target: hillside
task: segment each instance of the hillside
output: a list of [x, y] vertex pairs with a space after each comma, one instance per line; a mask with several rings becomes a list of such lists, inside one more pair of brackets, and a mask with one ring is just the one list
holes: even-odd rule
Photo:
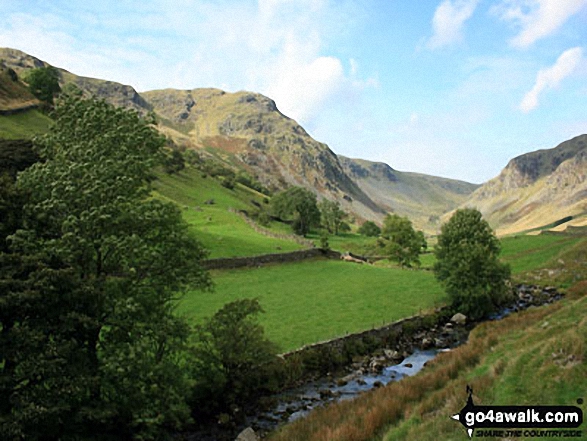
[[499, 234], [508, 234], [537, 228], [554, 223], [569, 216], [578, 216], [587, 212], [587, 135], [582, 135], [564, 142], [552, 149], [535, 151], [512, 159], [500, 174], [475, 191], [463, 205], [478, 208]]
[[7, 69], [0, 61], [0, 114], [7, 114], [21, 109], [30, 108], [34, 108], [40, 103], [29, 91], [26, 86], [20, 80], [14, 70]]
[[385, 210], [409, 217], [417, 228], [427, 231], [434, 231], [438, 229], [440, 216], [464, 202], [469, 195], [480, 186], [466, 182], [413, 173], [396, 171], [386, 164], [338, 156], [344, 168], [347, 173], [369, 197]]
[[[217, 89], [174, 90], [168, 89], [139, 93], [132, 87], [114, 82], [78, 76], [58, 67], [61, 85], [73, 83], [87, 95], [103, 99], [115, 105], [134, 109], [144, 114], [153, 111], [159, 119], [159, 129], [176, 144], [188, 148], [196, 148], [234, 168], [247, 171], [264, 184], [275, 189], [282, 189], [290, 185], [298, 185], [313, 190], [319, 197], [339, 201], [344, 209], [360, 220], [365, 219], [380, 221], [388, 210], [412, 217], [419, 227], [431, 232], [437, 229], [433, 221], [444, 211], [452, 209], [462, 202], [462, 195], [473, 190], [474, 186], [417, 174], [403, 174], [400, 184], [378, 176], [371, 179], [364, 179], [356, 175], [345, 164], [346, 158], [340, 158], [326, 145], [315, 140], [295, 121], [281, 113], [273, 100], [262, 95], [249, 92], [228, 93]], [[46, 62], [14, 49], [0, 48], [0, 57], [7, 67], [14, 69], [19, 75], [32, 68], [47, 66]]]
[[[151, 110], [150, 106], [133, 87], [114, 82], [80, 76], [78, 76], [56, 66], [59, 73], [61, 86], [70, 83], [75, 84], [87, 96], [93, 96], [100, 99], [103, 99], [116, 106], [120, 106], [134, 109], [141, 113], [145, 113]], [[50, 66], [51, 65], [37, 58], [15, 49], [5, 48], [0, 48], [0, 60], [3, 60], [5, 66], [11, 68], [20, 75], [31, 69]]]
[[326, 145], [315, 140], [295, 121], [282, 114], [274, 101], [262, 95], [248, 92], [229, 93], [216, 89], [196, 89], [189, 91], [167, 89], [147, 92], [143, 94], [163, 123], [188, 137], [192, 145], [198, 148], [216, 152], [224, 161], [240, 169], [245, 169], [266, 185], [275, 189], [282, 189], [289, 185], [297, 185], [313, 190], [321, 197], [339, 201], [345, 209], [364, 219], [381, 219], [383, 212], [345, 173], [337, 157]]
[[39, 102], [29, 91], [25, 84], [22, 83], [14, 71], [6, 67], [0, 61], [0, 139], [27, 139], [36, 134], [44, 132], [50, 124], [50, 119], [39, 111], [37, 109]]

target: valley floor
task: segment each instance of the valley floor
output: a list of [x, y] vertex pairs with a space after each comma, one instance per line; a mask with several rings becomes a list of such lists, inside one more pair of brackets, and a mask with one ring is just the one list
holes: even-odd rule
[[[566, 298], [550, 306], [531, 309], [500, 321], [481, 324], [472, 333], [467, 344], [439, 356], [420, 374], [366, 394], [355, 400], [334, 405], [315, 411], [308, 417], [283, 428], [271, 437], [272, 441], [321, 440], [353, 441], [364, 440], [390, 441], [403, 440], [464, 440], [467, 435], [462, 425], [450, 418], [466, 404], [466, 385], [473, 387], [475, 405], [579, 405], [585, 413], [585, 393], [587, 385], [587, 238], [583, 237], [578, 242], [569, 244], [552, 258], [546, 268], [520, 272], [517, 277], [569, 287]], [[587, 426], [583, 423], [581, 436], [567, 439], [587, 439]], [[529, 436], [514, 439], [539, 439]], [[484, 439], [504, 439], [488, 437]]]

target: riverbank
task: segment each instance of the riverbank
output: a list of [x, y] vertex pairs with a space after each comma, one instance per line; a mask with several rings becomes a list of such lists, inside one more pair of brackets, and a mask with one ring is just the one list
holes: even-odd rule
[[[263, 437], [281, 425], [294, 421], [327, 404], [350, 399], [370, 390], [379, 388], [417, 373], [439, 353], [451, 350], [466, 342], [470, 331], [480, 323], [470, 323], [444, 309], [428, 315], [411, 317], [380, 328], [309, 346], [286, 354], [286, 359], [298, 360], [305, 357], [314, 363], [314, 369], [294, 387], [261, 400], [262, 405], [245, 415], [239, 423], [231, 421], [226, 424], [218, 424], [201, 431], [185, 434], [183, 440], [233, 440], [240, 431], [249, 426]], [[492, 318], [496, 320], [518, 311], [558, 300], [563, 296], [553, 287], [544, 288], [528, 285], [518, 285], [516, 289], [516, 298], [514, 303]], [[372, 347], [368, 354], [352, 356], [351, 363], [329, 370], [335, 359], [339, 359], [350, 347], [361, 348], [359, 343], [369, 341]]]

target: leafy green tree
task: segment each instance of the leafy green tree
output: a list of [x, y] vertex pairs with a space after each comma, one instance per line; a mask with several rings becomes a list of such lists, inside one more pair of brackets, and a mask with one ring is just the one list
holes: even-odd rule
[[176, 149], [172, 148], [164, 149], [165, 156], [164, 154], [163, 167], [165, 172], [170, 175], [174, 174], [179, 172], [185, 168], [185, 162], [184, 157], [180, 151]]
[[23, 208], [22, 226], [10, 238], [10, 253], [4, 255], [0, 283], [6, 287], [0, 298], [0, 316], [3, 339], [0, 354], [0, 384], [6, 401], [0, 419], [0, 429], [7, 438], [46, 439], [92, 438], [93, 434], [122, 438], [157, 439], [166, 428], [177, 428], [189, 418], [186, 396], [189, 381], [179, 363], [188, 337], [189, 327], [173, 313], [174, 301], [181, 290], [188, 286], [206, 288], [210, 280], [200, 264], [206, 253], [189, 234], [177, 206], [151, 198], [148, 184], [152, 167], [161, 160], [164, 139], [134, 112], [115, 108], [105, 103], [66, 97], [55, 109], [55, 124], [47, 135], [37, 140], [37, 150], [42, 159], [19, 175], [17, 188], [30, 196]]
[[263, 328], [257, 321], [257, 315], [264, 312], [257, 299], [242, 299], [227, 304], [203, 324], [196, 328], [196, 343], [194, 349], [194, 376], [196, 383], [193, 399], [193, 408], [201, 414], [209, 416], [249, 404], [254, 404], [260, 393], [268, 387], [273, 367], [277, 361], [277, 347], [265, 337]]
[[376, 224], [372, 221], [365, 221], [358, 230], [357, 230], [359, 234], [370, 237], [376, 237], [380, 235], [381, 233], [381, 228]]
[[272, 198], [271, 203], [272, 210], [275, 215], [283, 219], [293, 219], [293, 229], [296, 234], [304, 236], [310, 231], [310, 228], [318, 226], [320, 222], [320, 212], [317, 206], [317, 202], [316, 195], [306, 189], [299, 187], [290, 187], [290, 188], [277, 194]]
[[389, 258], [397, 262], [402, 266], [409, 267], [413, 265], [420, 266], [419, 256], [426, 243], [424, 239], [423, 233], [415, 231], [410, 220], [406, 217], [402, 217], [398, 215], [390, 215], [388, 214], [384, 220], [384, 224], [381, 232], [381, 236], [378, 241], [378, 245]]
[[453, 306], [466, 315], [474, 319], [479, 319], [494, 311], [496, 307], [509, 299], [511, 295], [509, 284], [510, 269], [508, 265], [499, 261], [500, 244], [489, 225], [482, 217], [481, 213], [474, 209], [461, 209], [456, 211], [449, 221], [443, 225], [434, 251], [437, 259], [434, 269], [436, 277], [444, 286], [447, 293], [451, 299]]
[[339, 203], [335, 201], [331, 201], [327, 199], [324, 199], [318, 204], [318, 208], [320, 212], [321, 218], [321, 223], [323, 227], [327, 229], [329, 233], [333, 234], [338, 235], [341, 225], [346, 217], [347, 215], [340, 207]]
[[25, 79], [29, 86], [30, 91], [40, 100], [53, 106], [54, 98], [61, 90], [59, 83], [59, 74], [56, 68], [49, 66], [47, 67], [35, 68], [28, 72]]

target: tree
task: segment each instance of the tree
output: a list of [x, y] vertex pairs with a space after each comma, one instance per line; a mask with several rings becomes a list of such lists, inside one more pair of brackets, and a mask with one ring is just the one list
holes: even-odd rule
[[401, 266], [410, 267], [414, 264], [420, 266], [419, 255], [426, 244], [423, 233], [415, 231], [410, 220], [406, 217], [401, 217], [398, 215], [390, 215], [388, 214], [384, 220], [384, 225], [381, 232], [381, 236], [378, 242], [378, 246], [383, 249], [383, 253], [389, 256], [390, 259], [398, 262]]
[[365, 221], [361, 226], [361, 227], [357, 230], [359, 234], [364, 235], [370, 237], [376, 237], [380, 235], [381, 233], [381, 228], [376, 224], [372, 221]]
[[22, 226], [10, 239], [10, 254], [4, 254], [0, 282], [5, 288], [0, 299], [1, 340], [0, 383], [6, 402], [0, 418], [0, 429], [7, 437], [33, 439], [89, 437], [96, 433], [128, 439], [133, 436], [154, 440], [165, 428], [177, 428], [190, 417], [186, 399], [188, 380], [179, 363], [188, 335], [188, 326], [173, 313], [174, 301], [181, 290], [188, 286], [206, 288], [210, 280], [200, 264], [205, 252], [189, 234], [177, 206], [151, 198], [148, 183], [152, 167], [160, 161], [164, 140], [135, 112], [115, 108], [105, 103], [66, 97], [55, 108], [55, 123], [49, 133], [35, 142], [42, 160], [18, 175], [17, 188], [30, 196], [23, 208]]
[[40, 100], [52, 105], [54, 98], [61, 90], [59, 83], [59, 74], [56, 68], [49, 66], [47, 67], [36, 68], [28, 72], [25, 79], [29, 86], [31, 93]]
[[482, 318], [508, 299], [511, 294], [508, 281], [510, 274], [509, 266], [499, 261], [500, 244], [487, 222], [483, 220], [480, 212], [474, 209], [461, 209], [456, 211], [449, 221], [443, 225], [434, 251], [437, 259], [434, 269], [436, 277], [443, 285], [452, 302], [453, 306], [466, 315], [474, 319]]
[[342, 223], [344, 219], [347, 215], [344, 211], [340, 209], [340, 204], [335, 201], [331, 201], [327, 199], [323, 199], [318, 205], [321, 217], [321, 223], [323, 227], [327, 229], [329, 233], [333, 234], [338, 235]]
[[254, 403], [263, 389], [267, 387], [272, 367], [277, 361], [277, 347], [265, 337], [263, 327], [257, 323], [257, 315], [264, 312], [257, 299], [241, 299], [225, 305], [202, 325], [196, 327], [196, 344], [194, 350], [194, 377], [196, 381], [192, 407], [201, 413], [210, 416], [222, 411], [228, 411], [232, 408]]
[[271, 203], [273, 213], [277, 216], [283, 219], [293, 219], [293, 229], [296, 234], [304, 236], [309, 232], [311, 227], [318, 226], [320, 221], [320, 212], [318, 209], [316, 195], [306, 189], [299, 187], [292, 187], [279, 193], [272, 198]]
[[179, 172], [185, 168], [185, 162], [183, 154], [178, 150], [174, 148], [164, 148], [165, 155], [165, 159], [163, 161], [163, 167], [165, 172], [170, 175], [174, 174]]

